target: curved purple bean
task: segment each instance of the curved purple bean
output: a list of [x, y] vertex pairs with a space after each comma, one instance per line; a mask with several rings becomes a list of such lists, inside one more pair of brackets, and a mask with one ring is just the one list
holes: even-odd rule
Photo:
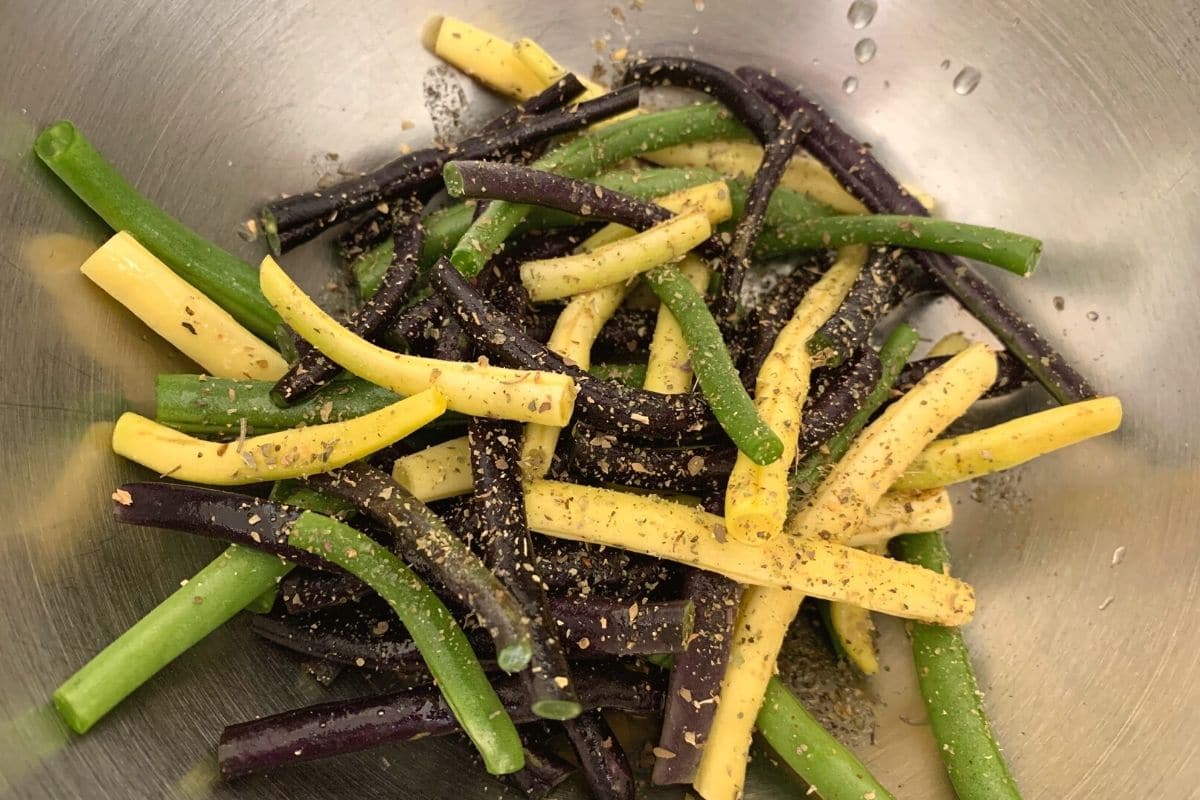
[[727, 107], [734, 117], [748, 128], [762, 144], [775, 138], [780, 122], [774, 108], [766, 102], [739, 77], [715, 65], [694, 59], [677, 57], [656, 57], [639, 61], [633, 64], [622, 79], [624, 84], [634, 82], [649, 86], [671, 85], [697, 90], [710, 95]]

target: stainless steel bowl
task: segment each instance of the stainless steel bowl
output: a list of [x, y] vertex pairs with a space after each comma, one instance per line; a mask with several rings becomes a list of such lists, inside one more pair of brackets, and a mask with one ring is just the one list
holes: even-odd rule
[[[1200, 248], [1200, 173], [1195, 168], [1200, 112], [1200, 13], [1193, 2], [1102, 3], [995, 0], [905, 4], [883, 0], [870, 26], [857, 30], [847, 21], [848, 2], [652, 0], [567, 3], [363, 0], [349, 8], [334, 3], [9, 0], [0, 13], [0, 277], [4, 349], [0, 425], [8, 467], [0, 489], [0, 631], [0, 795], [31, 798], [270, 797], [493, 797], [502, 791], [451, 742], [424, 742], [311, 765], [228, 788], [212, 783], [213, 742], [223, 724], [313, 701], [323, 694], [297, 677], [295, 663], [233, 624], [179, 660], [85, 737], [67, 739], [46, 706], [56, 685], [212, 555], [212, 544], [114, 526], [104, 510], [113, 485], [138, 473], [103, 450], [107, 424], [124, 408], [148, 409], [155, 372], [189, 367], [121, 309], [87, 285], [75, 269], [107, 231], [31, 157], [38, 127], [63, 116], [76, 122], [140, 189], [208, 237], [253, 261], [262, 249], [237, 237], [238, 225], [264, 196], [310, 187], [321, 175], [368, 166], [432, 133], [482, 119], [498, 105], [465, 81], [431, 72], [436, 62], [419, 45], [419, 28], [431, 12], [453, 13], [505, 34], [534, 36], [571, 66], [586, 70], [613, 50], [694, 53], [731, 66], [750, 61], [801, 79], [903, 177], [935, 195], [945, 216], [1025, 230], [1047, 240], [1045, 263], [1032, 283], [993, 273], [996, 284], [1105, 391], [1121, 394], [1128, 414], [1121, 433], [1041, 460], [1008, 478], [961, 491], [952, 541], [958, 571], [977, 586], [982, 608], [968, 632], [993, 718], [1028, 798], [1199, 797], [1200, 655], [1191, 636], [1198, 600], [1200, 496], [1193, 442], [1200, 430], [1191, 392], [1199, 390], [1196, 261]], [[878, 697], [876, 742], [860, 755], [903, 798], [949, 798], [897, 625], [885, 631], [886, 675], [871, 688]], [[331, 270], [325, 248], [312, 247], [287, 259], [318, 290]], [[461, 84], [470, 101], [463, 110], [426, 108], [424, 85]], [[973, 93], [958, 95], [953, 78], [967, 65], [983, 73]], [[866, 36], [878, 43], [874, 60], [857, 64], [853, 46]], [[929, 329], [962, 319], [941, 307], [925, 314]], [[1043, 403], [1033, 390], [995, 413]], [[749, 794], [766, 797], [771, 784], [759, 779]]]

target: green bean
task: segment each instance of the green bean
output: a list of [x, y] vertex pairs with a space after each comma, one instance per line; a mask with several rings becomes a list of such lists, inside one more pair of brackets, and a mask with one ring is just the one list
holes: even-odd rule
[[1042, 242], [1036, 238], [999, 229], [927, 217], [894, 215], [850, 215], [791, 221], [775, 229], [772, 245], [781, 251], [807, 249], [837, 248], [849, 245], [867, 244], [900, 246], [943, 253], [988, 263], [1022, 276], [1028, 276], [1034, 271], [1042, 250]]
[[231, 546], [103, 650], [59, 687], [54, 694], [54, 704], [74, 732], [83, 734], [121, 701], [178, 656], [215, 630], [270, 589], [292, 568], [291, 564], [267, 553]]
[[647, 366], [645, 363], [602, 363], [593, 363], [588, 372], [596, 377], [607, 380], [613, 380], [633, 388], [642, 388], [645, 382]]
[[759, 415], [754, 403], [744, 387], [723, 340], [719, 329], [704, 300], [678, 268], [672, 265], [662, 265], [646, 273], [646, 282], [669, 310], [678, 323], [689, 348], [692, 366], [702, 391], [718, 421], [737, 447], [758, 465], [769, 464], [780, 458], [783, 451], [783, 443]]
[[[664, 110], [619, 121], [598, 132], [582, 137], [555, 149], [533, 163], [535, 168], [577, 178], [595, 175], [611, 165], [640, 154], [670, 146], [704, 140], [745, 138], [749, 133], [718, 104], [703, 104]], [[532, 210], [531, 206], [498, 201], [490, 203], [462, 237], [451, 254], [451, 262], [467, 277], [476, 275]]]
[[917, 343], [918, 334], [912, 327], [902, 323], [889, 336], [879, 352], [882, 369], [879, 380], [865, 398], [861, 407], [835, 436], [827, 442], [825, 447], [815, 450], [802, 460], [790, 477], [790, 492], [793, 500], [798, 500], [812, 492], [824, 478], [830, 467], [842, 458], [855, 438], [889, 397], [895, 383]]
[[365, 582], [391, 606], [417, 646], [430, 672], [459, 723], [478, 750], [488, 771], [494, 774], [507, 774], [521, 769], [524, 761], [521, 742], [515, 726], [497, 696], [461, 629], [440, 599], [401, 561], [381, 546], [352, 528], [311, 512], [304, 512], [294, 524], [289, 536], [289, 544], [324, 558], [350, 572]]
[[[160, 374], [155, 382], [156, 420], [160, 423], [192, 435], [240, 435], [241, 421], [245, 420], [247, 434], [252, 435], [353, 418], [378, 410], [401, 399], [397, 394], [357, 378], [334, 381], [306, 400], [293, 406], [277, 407], [270, 397], [273, 382], [228, 379], [188, 374]], [[462, 427], [466, 422], [460, 415], [449, 413], [449, 419], [438, 418], [430, 427]]]
[[127, 231], [182, 278], [202, 292], [266, 342], [272, 342], [275, 329], [282, 321], [260, 292], [257, 269], [203, 239], [137, 192], [68, 120], [52, 124], [37, 137], [35, 152], [59, 178], [116, 231]]
[[894, 800], [894, 796], [875, 779], [860, 761], [821, 726], [785, 686], [777, 675], [769, 681], [762, 705], [755, 720], [758, 731], [784, 762], [802, 778], [822, 800]]
[[[958, 628], [913, 623], [909, 628], [920, 691], [924, 701], [927, 716], [950, 780], [960, 800], [1020, 800], [1020, 793], [990, 728], [962, 634]], [[893, 542], [898, 556], [906, 561], [941, 573], [949, 568], [949, 559], [940, 531], [899, 536]]]

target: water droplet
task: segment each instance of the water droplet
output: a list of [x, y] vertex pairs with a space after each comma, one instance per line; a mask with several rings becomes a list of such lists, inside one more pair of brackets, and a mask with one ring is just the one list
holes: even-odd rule
[[1093, 322], [1098, 321], [1099, 317], [1098, 312], [1094, 311], [1089, 311], [1086, 315], [1087, 319]]
[[859, 81], [857, 77], [853, 76], [847, 76], [841, 85], [845, 94], [853, 94], [858, 89]]
[[877, 46], [875, 41], [870, 38], [863, 38], [854, 46], [854, 53], [856, 61], [860, 64], [865, 64], [871, 61], [875, 56], [877, 52]]
[[948, 59], [946, 59], [941, 62], [940, 67], [943, 70], [948, 70], [951, 65], [951, 61]]
[[878, 5], [877, 0], [853, 0], [847, 12], [847, 20], [853, 29], [858, 30], [865, 28], [871, 23], [878, 9]]
[[960, 70], [953, 80], [953, 88], [956, 93], [963, 96], [968, 95], [974, 91], [980, 83], [982, 75], [978, 69], [968, 66]]

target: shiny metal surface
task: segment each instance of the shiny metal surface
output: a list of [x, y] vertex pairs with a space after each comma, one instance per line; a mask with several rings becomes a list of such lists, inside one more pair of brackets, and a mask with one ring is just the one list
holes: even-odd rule
[[[252, 260], [261, 252], [235, 231], [259, 198], [309, 187], [324, 173], [364, 167], [457, 122], [443, 110], [432, 116], [421, 99], [434, 60], [418, 45], [420, 24], [435, 10], [457, 14], [503, 33], [531, 35], [575, 68], [590, 68], [600, 49], [689, 52], [732, 65], [749, 60], [801, 78], [906, 179], [935, 194], [943, 215], [1035, 233], [1048, 241], [1042, 269], [1033, 283], [996, 275], [1003, 288], [1104, 391], [1120, 393], [1128, 412], [1122, 433], [1040, 461], [1013, 476], [961, 492], [952, 541], [958, 572], [977, 586], [982, 610], [968, 631], [992, 713], [1027, 798], [1199, 797], [1200, 650], [1194, 643], [1200, 571], [1200, 469], [1192, 446], [1200, 434], [1196, 259], [1200, 249], [1200, 173], [1195, 168], [1200, 112], [1200, 13], [1194, 3], [982, 0], [912, 4], [884, 1], [869, 28], [855, 31], [846, 21], [847, 1], [658, 0], [567, 3], [362, 0], [349, 11], [334, 3], [7, 0], [0, 9], [0, 324], [3, 336], [0, 430], [8, 465], [0, 490], [0, 726], [0, 797], [152, 798], [494, 797], [505, 792], [450, 742], [422, 742], [313, 765], [231, 787], [213, 785], [211, 753], [222, 724], [314, 701], [322, 692], [298, 678], [294, 660], [258, 643], [241, 624], [210, 637], [83, 738], [67, 742], [45, 707], [53, 687], [216, 552], [211, 543], [115, 527], [103, 511], [112, 486], [136, 472], [98, 447], [120, 409], [148, 409], [155, 372], [188, 366], [78, 275], [76, 267], [106, 231], [33, 160], [30, 147], [38, 127], [63, 116], [74, 120], [139, 188], [202, 233]], [[860, 753], [899, 797], [950, 798], [918, 700], [898, 625], [884, 636], [888, 671], [877, 684], [877, 742]], [[319, 246], [286, 259], [315, 290], [328, 278], [327, 258]], [[982, 83], [967, 97], [954, 93], [952, 79], [967, 64], [982, 70]], [[462, 81], [470, 102], [463, 121], [482, 120], [495, 103]], [[853, 45], [865, 35], [878, 43], [874, 61], [856, 64]], [[960, 319], [941, 307], [922, 316], [944, 327]], [[1043, 400], [1032, 390], [1011, 402], [1033, 408]], [[859, 78], [853, 95], [840, 90], [849, 75]], [[760, 779], [750, 796], [774, 791]]]

